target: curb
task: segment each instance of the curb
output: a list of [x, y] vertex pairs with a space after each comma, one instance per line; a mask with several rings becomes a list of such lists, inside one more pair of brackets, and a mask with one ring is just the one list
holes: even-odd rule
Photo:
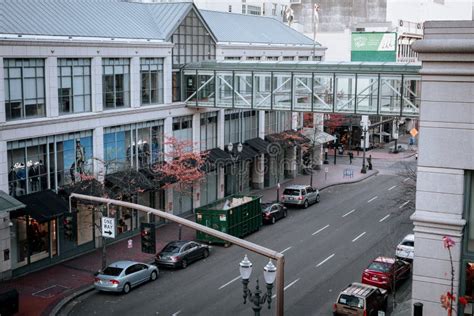
[[325, 186], [321, 186], [318, 191], [322, 191], [328, 188], [340, 185], [357, 183], [361, 182], [369, 178], [378, 174], [379, 172], [378, 170], [374, 170], [374, 173], [371, 174], [367, 176], [366, 177], [351, 181], [334, 183], [333, 184], [329, 184]]

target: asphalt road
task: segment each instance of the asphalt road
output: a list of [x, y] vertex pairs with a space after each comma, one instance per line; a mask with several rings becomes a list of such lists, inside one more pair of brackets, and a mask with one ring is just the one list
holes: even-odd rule
[[[323, 191], [321, 195], [321, 202], [306, 209], [291, 209], [288, 217], [251, 235], [247, 239], [285, 254], [285, 315], [332, 315], [332, 306], [339, 291], [352, 281], [360, 281], [362, 271], [374, 257], [381, 255], [393, 256], [396, 244], [413, 229], [409, 216], [413, 213], [413, 202], [404, 189], [406, 179], [397, 175], [382, 174], [356, 184], [336, 186]], [[252, 315], [251, 304], [242, 302], [242, 287], [239, 277], [238, 264], [247, 252], [254, 266], [249, 289], [254, 289], [256, 277], [263, 286], [263, 267], [267, 263], [266, 259], [235, 246], [225, 248], [217, 246], [212, 249], [210, 257], [191, 265], [185, 270], [162, 270], [158, 280], [133, 289], [128, 295], [92, 292], [74, 301], [69, 315]], [[274, 315], [274, 305], [270, 311], [264, 306], [262, 315]]]

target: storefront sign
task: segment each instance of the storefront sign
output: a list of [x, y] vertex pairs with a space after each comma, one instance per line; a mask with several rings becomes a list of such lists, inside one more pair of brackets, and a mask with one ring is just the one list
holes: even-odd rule
[[115, 220], [114, 218], [106, 217], [102, 217], [102, 236], [106, 238], [115, 238]]

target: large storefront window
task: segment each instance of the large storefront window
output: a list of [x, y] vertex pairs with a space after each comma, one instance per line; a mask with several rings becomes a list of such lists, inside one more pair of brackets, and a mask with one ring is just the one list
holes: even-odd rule
[[141, 105], [155, 104], [163, 103], [163, 58], [141, 58], [140, 62], [141, 86]]
[[201, 184], [200, 201], [201, 206], [206, 205], [216, 200], [217, 200], [217, 188], [218, 180], [217, 171], [207, 173], [204, 180]]
[[[188, 115], [190, 116], [174, 117], [173, 120], [173, 127], [172, 125], [173, 133], [173, 137], [174, 137], [179, 141], [183, 141], [192, 142], [193, 138], [192, 125], [192, 119], [193, 119], [192, 115]], [[192, 144], [187, 150], [191, 151], [192, 149]]]
[[4, 78], [5, 102], [6, 120], [13, 120], [26, 118], [45, 117], [45, 92], [44, 59], [12, 59], [4, 58]]
[[226, 110], [224, 126], [224, 140], [225, 144], [231, 143], [242, 142], [246, 141], [246, 140], [258, 137], [258, 118], [257, 111]]
[[104, 107], [107, 109], [130, 107], [130, 60], [123, 58], [103, 58], [103, 99]]
[[62, 114], [89, 112], [91, 111], [91, 63], [90, 59], [58, 59], [58, 87], [59, 109], [59, 113]]
[[265, 111], [265, 135], [271, 135], [269, 134], [279, 133], [292, 128], [292, 113], [285, 111]]
[[129, 167], [144, 168], [153, 163], [163, 161], [163, 145], [164, 141], [163, 128], [163, 120], [152, 121], [128, 125], [104, 128], [104, 156], [106, 163], [106, 173], [112, 173]]
[[19, 196], [49, 189], [57, 190], [58, 187], [75, 182], [80, 181], [82, 174], [92, 174], [92, 159], [93, 155], [92, 148], [92, 131], [81, 132], [9, 142], [7, 143], [7, 150], [9, 172], [8, 176], [9, 186], [9, 194], [13, 196]]
[[201, 151], [212, 149], [217, 147], [217, 112], [210, 112], [206, 113], [202, 113], [200, 123], [200, 143]]

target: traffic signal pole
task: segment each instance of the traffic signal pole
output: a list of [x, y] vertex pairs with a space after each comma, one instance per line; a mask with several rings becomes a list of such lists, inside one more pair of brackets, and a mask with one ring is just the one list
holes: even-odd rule
[[107, 208], [111, 204], [137, 210], [156, 215], [164, 219], [168, 220], [221, 239], [233, 244], [276, 261], [276, 265], [277, 269], [276, 274], [276, 315], [280, 316], [284, 316], [284, 255], [278, 252], [251, 242], [230, 235], [194, 222], [169, 213], [138, 204], [123, 201], [72, 193], [69, 197], [69, 206], [71, 212], [71, 202], [73, 198], [78, 199], [85, 200], [107, 204]]

